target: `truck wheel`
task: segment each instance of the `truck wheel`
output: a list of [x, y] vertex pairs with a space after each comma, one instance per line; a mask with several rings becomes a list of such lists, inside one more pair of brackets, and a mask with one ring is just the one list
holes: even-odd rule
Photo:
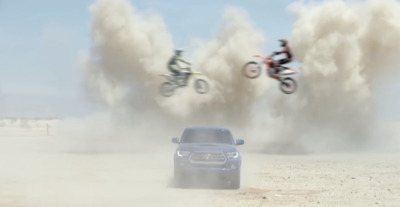
[[238, 172], [233, 176], [232, 177], [229, 183], [229, 188], [232, 189], [239, 189], [240, 187], [240, 171]]
[[175, 187], [180, 188], [186, 187], [187, 183], [187, 180], [183, 173], [181, 173], [175, 170], [174, 173], [174, 183]]

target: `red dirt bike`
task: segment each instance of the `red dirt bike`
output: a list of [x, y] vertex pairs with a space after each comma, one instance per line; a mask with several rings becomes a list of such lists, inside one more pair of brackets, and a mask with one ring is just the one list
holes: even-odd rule
[[[265, 64], [267, 73], [270, 77], [279, 81], [280, 83], [280, 88], [283, 93], [287, 94], [291, 94], [295, 92], [297, 88], [297, 83], [293, 78], [289, 77], [299, 72], [298, 70], [285, 67], [281, 66], [275, 61], [273, 60], [274, 54], [267, 57], [266, 56], [258, 55], [254, 56], [264, 60], [258, 63], [254, 61], [249, 62], [244, 65], [242, 69], [242, 73], [246, 78], [254, 79], [260, 76], [262, 67], [262, 64]], [[278, 74], [274, 72], [280, 67]]]

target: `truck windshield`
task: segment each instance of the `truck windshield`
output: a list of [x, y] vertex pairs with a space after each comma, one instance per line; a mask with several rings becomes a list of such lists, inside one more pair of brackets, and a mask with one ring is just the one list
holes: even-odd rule
[[233, 141], [232, 136], [229, 130], [223, 129], [188, 129], [186, 130], [185, 130], [182, 136], [182, 143], [209, 143], [228, 144], [233, 144]]

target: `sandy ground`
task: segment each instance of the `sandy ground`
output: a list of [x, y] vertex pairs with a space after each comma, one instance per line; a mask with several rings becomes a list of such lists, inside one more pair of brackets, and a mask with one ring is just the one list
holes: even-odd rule
[[172, 180], [172, 156], [175, 148], [173, 144], [155, 148], [147, 153], [131, 151], [117, 152], [86, 152], [61, 149], [56, 135], [47, 136], [46, 124], [53, 126], [58, 121], [32, 121], [29, 126], [35, 125], [37, 127], [26, 127], [4, 124], [0, 129], [0, 206], [14, 207], [81, 206], [192, 206], [299, 206], [400, 206], [400, 154], [340, 154], [318, 155], [270, 155], [249, 152], [243, 147], [242, 186], [240, 190], [227, 190], [198, 188], [186, 189], [173, 188]]

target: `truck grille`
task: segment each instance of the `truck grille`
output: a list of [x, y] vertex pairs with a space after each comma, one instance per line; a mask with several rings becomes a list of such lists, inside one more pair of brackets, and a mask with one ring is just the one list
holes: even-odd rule
[[211, 163], [220, 164], [225, 162], [226, 160], [225, 156], [223, 153], [219, 152], [195, 152], [191, 155], [190, 160], [193, 163]]

